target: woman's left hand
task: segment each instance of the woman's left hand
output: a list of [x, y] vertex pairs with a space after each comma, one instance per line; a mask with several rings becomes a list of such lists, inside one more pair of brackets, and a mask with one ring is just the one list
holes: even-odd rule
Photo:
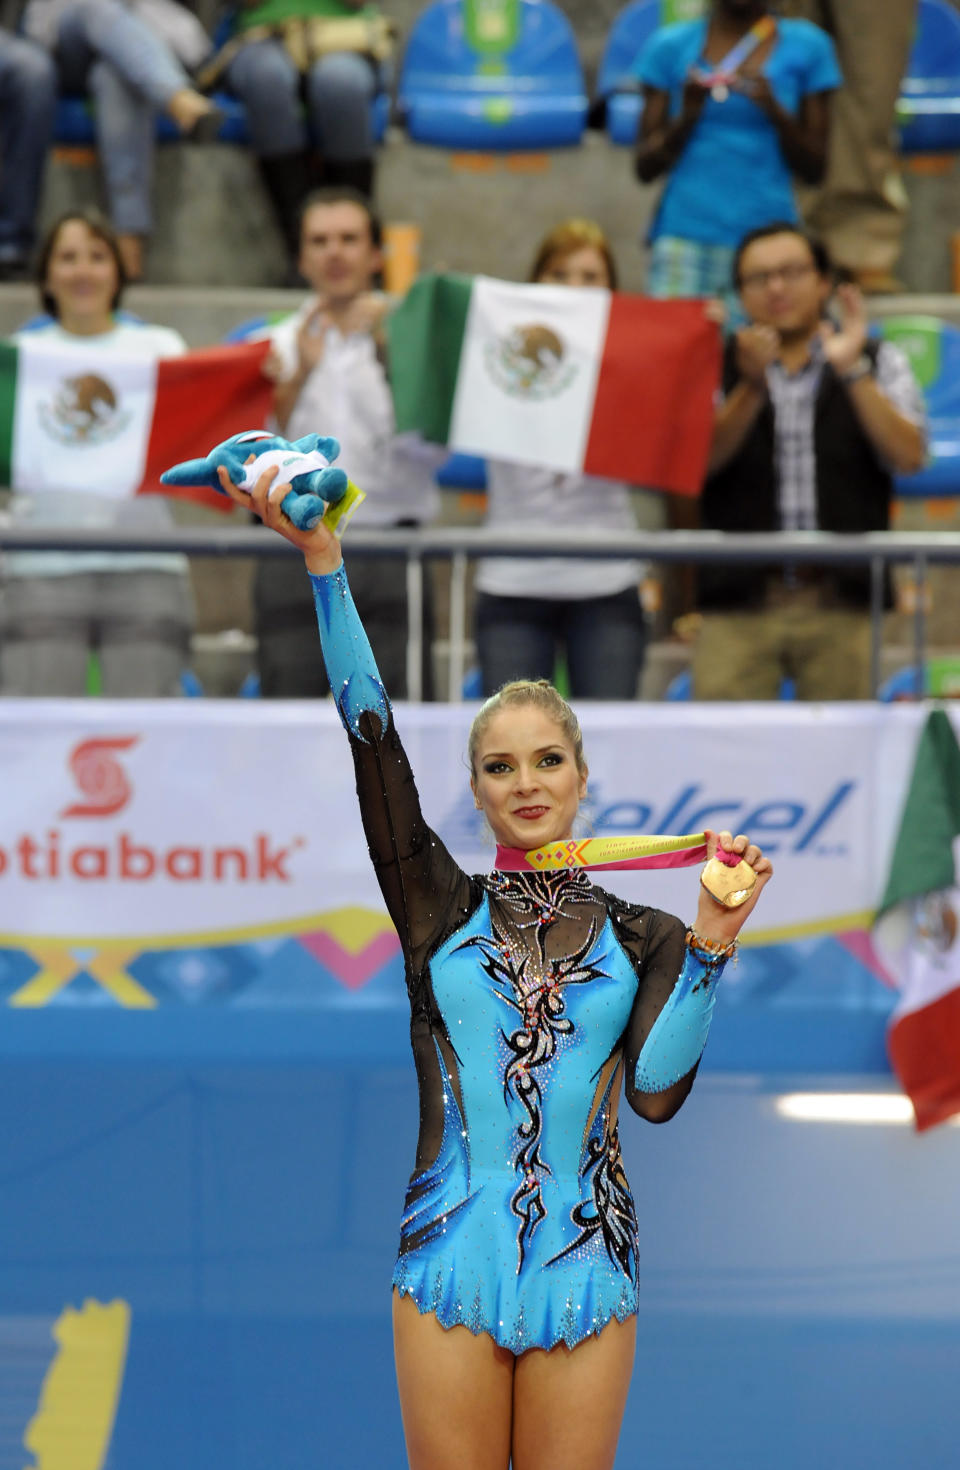
[[733, 836], [728, 830], [717, 833], [708, 829], [706, 833], [707, 841], [707, 861], [720, 850], [734, 852], [756, 872], [756, 884], [749, 898], [736, 908], [729, 909], [710, 896], [701, 884], [696, 920], [694, 928], [702, 938], [721, 944], [727, 944], [737, 937], [742, 926], [755, 907], [763, 888], [772, 876], [773, 868], [769, 859], [763, 856], [761, 849], [744, 834]]

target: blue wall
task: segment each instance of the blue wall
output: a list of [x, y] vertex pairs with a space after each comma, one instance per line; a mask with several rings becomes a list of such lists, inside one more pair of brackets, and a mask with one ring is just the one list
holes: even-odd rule
[[[22, 1470], [28, 1459], [21, 1438], [55, 1349], [49, 1328], [67, 1305], [124, 1298], [133, 1308], [129, 1351], [110, 1457], [109, 1470], [264, 1470], [405, 1465], [392, 1373], [388, 1284], [418, 1117], [401, 1001], [372, 1003], [361, 996], [312, 1012], [4, 1010], [0, 1038], [0, 1470]], [[637, 1366], [618, 1467], [657, 1470], [807, 1470], [813, 1465], [908, 1469], [956, 1465], [960, 1368], [960, 1128], [943, 1128], [918, 1139], [906, 1128], [801, 1124], [776, 1114], [775, 1094], [796, 1085], [889, 1087], [882, 1046], [886, 998], [879, 993], [866, 1004], [720, 1007], [702, 1076], [682, 1113], [664, 1129], [628, 1117], [622, 1132], [642, 1230], [643, 1297]]]

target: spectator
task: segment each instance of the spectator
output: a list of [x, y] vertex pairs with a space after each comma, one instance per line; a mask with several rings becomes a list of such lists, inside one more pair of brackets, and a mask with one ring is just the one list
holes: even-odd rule
[[[834, 286], [827, 251], [788, 221], [754, 231], [741, 243], [733, 271], [749, 323], [729, 340], [701, 511], [705, 528], [729, 532], [820, 530], [853, 534], [888, 529], [893, 472], [916, 473], [925, 458], [924, 406], [906, 357], [892, 344], [869, 339], [861, 295], [852, 283], [837, 287], [835, 321], [824, 316]], [[702, 620], [694, 655], [693, 696], [702, 699], [775, 699], [783, 676], [791, 676], [802, 699], [857, 699], [870, 694], [869, 572], [867, 568], [758, 567], [746, 578], [738, 566], [701, 568], [698, 591]]]
[[[480, 560], [477, 573], [476, 632], [485, 697], [515, 678], [553, 678], [559, 650], [565, 654], [572, 695], [578, 698], [634, 699], [644, 652], [645, 631], [638, 590], [642, 567], [635, 561], [491, 558]], [[588, 523], [610, 532], [634, 530], [636, 522], [627, 485], [601, 478], [494, 460], [488, 463], [489, 507], [487, 525], [509, 528], [518, 541], [535, 538], [546, 527]], [[532, 281], [611, 290], [616, 288], [616, 269], [610, 246], [600, 227], [588, 220], [570, 219], [549, 232], [537, 250], [531, 274]]]
[[[412, 436], [396, 437], [392, 400], [385, 368], [382, 331], [387, 299], [375, 289], [382, 261], [380, 223], [367, 199], [357, 191], [332, 186], [308, 196], [303, 209], [299, 269], [313, 290], [298, 312], [270, 330], [273, 349], [267, 368], [276, 378], [275, 421], [278, 431], [292, 439], [318, 430], [341, 440], [340, 464], [368, 496], [360, 512], [364, 527], [416, 526], [434, 518], [439, 504], [431, 452], [422, 452]], [[316, 617], [310, 588], [281, 559], [261, 558], [255, 579], [255, 613], [261, 693], [267, 697], [319, 697], [329, 690], [316, 647]], [[350, 561], [353, 590], [379, 664], [394, 687], [407, 692], [407, 597], [405, 560], [353, 554]]]
[[[791, 176], [816, 184], [824, 172], [831, 93], [842, 81], [831, 41], [819, 28], [803, 20], [770, 20], [770, 6], [761, 0], [714, 0], [707, 17], [658, 29], [635, 62], [645, 97], [636, 164], [638, 176], [644, 183], [668, 175], [650, 233], [651, 251], [646, 290], [656, 297], [721, 295], [729, 289], [731, 263], [737, 243], [749, 231], [775, 219], [797, 220]], [[749, 51], [734, 74], [721, 83], [710, 79], [740, 42]], [[760, 36], [752, 29], [766, 18], [771, 32]]]
[[230, 89], [243, 101], [263, 180], [293, 260], [300, 253], [300, 210], [308, 190], [320, 184], [349, 186], [368, 197], [373, 194], [374, 148], [370, 106], [381, 82], [380, 65], [390, 53], [392, 28], [363, 0], [244, 0], [236, 14], [236, 32], [206, 74], [209, 78], [223, 74]]
[[[116, 243], [128, 282], [140, 279], [144, 268], [144, 243], [152, 231], [151, 194], [155, 112], [165, 112], [185, 136], [214, 123], [219, 115], [213, 103], [194, 88], [183, 64], [159, 33], [120, 0], [29, 0], [23, 17], [26, 34], [48, 49], [56, 63], [63, 92], [89, 92], [95, 104], [96, 134]], [[161, 15], [172, 13], [182, 50], [192, 65], [199, 64], [210, 45], [194, 16], [171, 0], [152, 0]]]
[[902, 289], [894, 274], [906, 223], [908, 204], [894, 144], [895, 109], [915, 30], [918, 0], [842, 0], [786, 0], [785, 9], [822, 25], [835, 38], [844, 78], [832, 112], [826, 177], [806, 212], [808, 224], [824, 239], [834, 261], [851, 272], [865, 291], [888, 291]]
[[[124, 555], [106, 553], [22, 552], [4, 556], [3, 616], [0, 625], [0, 687], [5, 695], [80, 695], [86, 692], [89, 656], [95, 650], [99, 658], [103, 693], [118, 696], [163, 696], [175, 693], [187, 657], [192, 623], [192, 599], [185, 558], [174, 554]], [[13, 340], [43, 343], [63, 357], [65, 379], [73, 362], [85, 375], [95, 371], [122, 400], [122, 375], [113, 363], [181, 355], [187, 348], [178, 332], [141, 322], [118, 309], [126, 275], [115, 234], [94, 211], [74, 211], [58, 220], [42, 245], [38, 277], [45, 316], [25, 326]], [[62, 454], [61, 488], [12, 497], [13, 519], [40, 527], [152, 529], [169, 525], [169, 508], [160, 496], [120, 499], [88, 492], [92, 472], [83, 465], [83, 455], [96, 449], [96, 440], [49, 431], [42, 416], [33, 431], [46, 437], [45, 455]]]
[[34, 243], [35, 223], [44, 163], [52, 131], [56, 99], [56, 78], [50, 57], [34, 44], [0, 29], [0, 135], [3, 149], [0, 161], [0, 280], [18, 279], [26, 273]]

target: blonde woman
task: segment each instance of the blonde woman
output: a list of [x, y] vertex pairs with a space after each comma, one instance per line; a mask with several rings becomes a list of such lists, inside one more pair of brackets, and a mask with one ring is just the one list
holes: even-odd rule
[[[680, 1108], [692, 1085], [707, 1036], [719, 976], [772, 868], [746, 835], [708, 834], [708, 852], [721, 847], [741, 855], [757, 874], [753, 893], [739, 909], [724, 908], [701, 888], [693, 927], [657, 910], [629, 904], [591, 884], [585, 871], [517, 872], [503, 853], [568, 838], [589, 778], [578, 722], [570, 707], [544, 682], [514, 683], [483, 705], [469, 734], [470, 786], [498, 841], [498, 866], [490, 875], [467, 876], [426, 824], [389, 703], [352, 602], [338, 542], [324, 527], [299, 533], [279, 508], [288, 489], [268, 471], [252, 490], [252, 506], [262, 520], [303, 550], [314, 594], [324, 660], [354, 757], [362, 817], [380, 887], [402, 943], [411, 1008], [411, 1037], [420, 1090], [420, 1137], [402, 1220], [393, 1301], [396, 1365], [409, 1464], [420, 1470], [611, 1470], [631, 1374], [639, 1308], [637, 1218], [620, 1155], [616, 1118], [621, 1084], [634, 1111], [653, 1122], [666, 1121]], [[241, 503], [251, 503], [221, 472], [223, 489]]]

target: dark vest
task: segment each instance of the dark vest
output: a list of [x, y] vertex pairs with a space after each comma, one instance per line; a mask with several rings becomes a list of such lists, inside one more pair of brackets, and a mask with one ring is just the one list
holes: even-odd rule
[[[830, 366], [823, 365], [814, 411], [817, 528], [829, 532], [856, 533], [888, 529], [893, 485], [892, 475], [880, 462], [858, 422], [846, 389]], [[777, 501], [773, 406], [768, 400], [738, 453], [706, 481], [701, 499], [702, 528], [733, 532], [759, 532], [780, 530]], [[762, 603], [766, 578], [783, 570], [779, 565], [731, 565], [702, 565], [698, 572], [698, 605], [713, 609], [753, 606]], [[864, 565], [826, 570], [823, 578], [841, 604], [866, 607], [870, 599], [870, 570]], [[728, 393], [738, 380], [735, 340], [729, 339], [724, 357], [724, 388]], [[875, 368], [878, 345], [869, 342], [865, 349]], [[885, 584], [885, 604], [890, 604], [889, 587]]]

